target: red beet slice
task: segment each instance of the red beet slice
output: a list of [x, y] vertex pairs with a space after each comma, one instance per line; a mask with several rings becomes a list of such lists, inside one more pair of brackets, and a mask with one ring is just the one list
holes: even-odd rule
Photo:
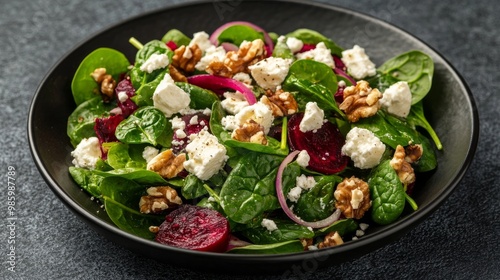
[[324, 123], [323, 126], [315, 131], [302, 132], [299, 128], [300, 123], [303, 118], [303, 113], [297, 113], [291, 117], [288, 123], [288, 140], [291, 150], [306, 150], [310, 156], [309, 169], [325, 174], [333, 174], [342, 171], [346, 166], [348, 162], [348, 157], [341, 154], [341, 149], [345, 142], [345, 140], [336, 125], [329, 122]]
[[214, 210], [193, 205], [184, 204], [167, 215], [164, 222], [160, 225], [159, 230], [156, 236], [156, 241], [163, 244], [172, 246], [182, 248], [200, 251], [219, 252], [223, 252], [227, 249], [230, 238], [230, 230], [228, 220], [218, 212]]
[[[126, 118], [134, 112], [139, 107], [129, 98], [135, 95], [135, 90], [129, 78], [125, 78], [118, 83], [115, 89], [115, 95], [117, 100], [117, 104], [120, 108], [124, 117]], [[123, 92], [127, 94], [128, 98], [122, 101], [120, 100], [119, 96], [120, 92]]]
[[172, 144], [172, 148], [175, 155], [185, 151], [184, 150], [188, 143], [189, 135], [198, 133], [204, 129], [209, 129], [209, 125], [210, 117], [202, 113], [197, 113], [195, 114], [190, 114], [182, 116], [182, 120], [186, 124], [184, 131], [185, 137], [180, 138], [178, 134], [176, 133], [177, 129], [174, 132]]

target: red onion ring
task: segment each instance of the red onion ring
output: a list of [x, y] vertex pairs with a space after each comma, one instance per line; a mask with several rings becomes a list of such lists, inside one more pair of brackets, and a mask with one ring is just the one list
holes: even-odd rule
[[198, 86], [202, 88], [211, 90], [219, 94], [223, 94], [227, 89], [231, 89], [242, 93], [245, 97], [250, 106], [257, 102], [255, 95], [245, 84], [236, 80], [230, 78], [218, 76], [207, 74], [201, 74], [188, 77], [188, 83]]

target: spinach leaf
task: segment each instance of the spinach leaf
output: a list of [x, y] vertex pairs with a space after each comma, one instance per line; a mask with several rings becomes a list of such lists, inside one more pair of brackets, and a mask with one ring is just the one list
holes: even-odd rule
[[316, 185], [309, 190], [303, 190], [301, 195], [294, 207], [294, 213], [303, 220], [311, 222], [324, 219], [331, 215], [335, 210], [335, 202], [334, 193], [336, 184], [343, 180], [338, 176], [333, 175], [333, 176], [315, 176]]
[[128, 144], [117, 142], [112, 145], [108, 151], [107, 158], [108, 164], [115, 169], [126, 168], [130, 167], [133, 168], [139, 168], [146, 169], [147, 164], [145, 160], [142, 156], [142, 153], [146, 145], [140, 144], [138, 145]]
[[220, 101], [215, 101], [217, 102], [214, 102], [211, 108], [212, 110], [209, 123], [210, 129], [210, 130], [214, 136], [216, 136], [221, 144], [223, 141], [222, 137], [221, 139], [221, 134], [226, 132], [223, 125], [222, 124], [222, 118], [226, 116], [225, 111], [224, 111]]
[[221, 32], [217, 39], [218, 39], [219, 43], [228, 42], [238, 46], [244, 41], [252, 41], [258, 39], [264, 41], [264, 37], [262, 33], [257, 31], [251, 27], [244, 25], [234, 25], [227, 28]]
[[404, 209], [405, 203], [405, 192], [402, 184], [395, 170], [390, 166], [390, 160], [386, 160], [373, 169], [368, 178], [368, 183], [372, 200], [372, 205], [371, 216], [373, 221], [378, 224], [383, 225], [389, 224], [398, 219]]
[[177, 29], [171, 29], [162, 37], [161, 41], [165, 43], [167, 43], [171, 41], [175, 43], [178, 46], [184, 45], [188, 45], [190, 43], [191, 39], [179, 30]]
[[219, 97], [213, 92], [191, 84], [182, 82], [176, 82], [175, 84], [184, 91], [190, 95], [191, 102], [190, 103], [189, 108], [197, 110], [202, 110], [208, 108], [212, 108], [214, 102], [218, 101]]
[[274, 138], [266, 136], [267, 141], [268, 141], [267, 145], [260, 144], [258, 143], [244, 142], [232, 139], [229, 133], [221, 133], [221, 138], [225, 146], [236, 148], [241, 148], [260, 153], [286, 156], [288, 153], [288, 149], [281, 149], [281, 142]]
[[101, 198], [101, 191], [100, 187], [101, 183], [104, 178], [103, 176], [97, 174], [91, 170], [72, 166], [69, 168], [69, 172], [72, 177], [77, 184], [91, 195], [94, 197]]
[[97, 96], [82, 103], [72, 112], [68, 119], [67, 130], [67, 135], [69, 136], [71, 143], [74, 147], [83, 139], [95, 136], [94, 127], [95, 123], [95, 119], [103, 116], [107, 115], [109, 111], [113, 108], [113, 105], [108, 103], [108, 104], [103, 102], [101, 97]]
[[317, 230], [316, 229], [315, 236], [322, 236], [335, 231], [341, 236], [354, 232], [358, 227], [358, 223], [355, 220], [351, 219], [343, 219], [335, 222], [331, 225]]
[[154, 104], [152, 97], [156, 89], [159, 84], [163, 79], [166, 73], [167, 72], [162, 72], [157, 75], [153, 80], [146, 82], [142, 83], [138, 89], [136, 90], [135, 95], [130, 98], [140, 107], [149, 106], [153, 106]]
[[140, 198], [145, 193], [145, 187], [134, 182], [120, 177], [107, 177], [102, 180], [101, 185], [101, 189], [105, 203], [104, 203], [106, 211], [111, 220], [121, 229], [133, 234], [144, 238], [153, 239], [155, 235], [149, 231], [149, 226], [154, 225], [159, 225], [165, 217], [159, 216], [142, 214], [138, 211]]
[[278, 168], [284, 157], [279, 156], [255, 153], [248, 153], [241, 158], [229, 175], [222, 187], [220, 194], [221, 204], [227, 216], [236, 222], [245, 224], [266, 211], [277, 209], [280, 207], [278, 200], [275, 194], [275, 180]]
[[252, 243], [259, 244], [270, 244], [282, 242], [292, 240], [296, 240], [302, 238], [314, 238], [314, 232], [306, 227], [287, 220], [273, 220], [278, 228], [272, 231], [267, 230], [267, 228], [261, 226], [247, 229], [241, 232], [244, 236], [248, 238]]
[[420, 101], [412, 106], [410, 112], [410, 113], [407, 118], [407, 121], [415, 126], [417, 126], [421, 127], [426, 130], [434, 142], [436, 146], [437, 149], [440, 150], [443, 148], [442, 144], [438, 136], [431, 125], [430, 124], [427, 120], [424, 113], [423, 105], [422, 101]]
[[317, 43], [324, 42], [327, 48], [330, 49], [331, 53], [337, 56], [341, 57], [343, 49], [336, 44], [332, 40], [320, 33], [311, 29], [301, 28], [287, 34], [286, 33], [286, 37], [294, 37], [300, 40], [306, 44], [312, 44], [316, 45]]
[[168, 182], [157, 173], [145, 169], [139, 168], [122, 168], [118, 169], [107, 171], [94, 170], [93, 173], [100, 176], [105, 177], [121, 177], [121, 178], [133, 181], [138, 184], [151, 186], [154, 185], [164, 185]]
[[294, 55], [286, 43], [286, 41], [278, 40], [275, 45], [274, 48], [272, 55], [274, 57], [276, 57], [286, 59], [291, 59], [295, 60], [295, 56]]
[[380, 74], [380, 79], [402, 81], [408, 82], [412, 95], [412, 105], [417, 103], [425, 97], [429, 91], [432, 85], [432, 81], [434, 70], [434, 64], [431, 57], [420, 51], [414, 50], [399, 55], [388, 60], [380, 66], [377, 70]]
[[100, 89], [98, 84], [91, 75], [96, 68], [106, 68], [106, 73], [112, 75], [116, 82], [121, 74], [127, 72], [130, 64], [128, 60], [124, 54], [116, 50], [109, 48], [98, 48], [83, 59], [75, 73], [71, 85], [72, 94], [76, 105], [79, 105], [87, 100], [88, 100], [100, 95]]
[[276, 254], [293, 253], [305, 251], [302, 244], [299, 240], [292, 240], [278, 243], [261, 245], [249, 245], [241, 247], [236, 247], [226, 252], [228, 253], [245, 254]]
[[168, 67], [157, 69], [150, 73], [145, 72], [139, 69], [153, 54], [166, 54], [170, 62], [173, 56], [173, 52], [165, 45], [165, 43], [159, 40], [152, 40], [144, 45], [136, 54], [134, 67], [129, 72], [132, 84], [135, 88], [139, 90], [141, 86], [150, 82], [157, 79], [159, 75], [163, 75], [168, 71]]
[[185, 182], [181, 189], [182, 196], [187, 199], [193, 199], [198, 198], [208, 193], [206, 189], [204, 187], [204, 182], [195, 176], [191, 174], [185, 178]]
[[148, 143], [154, 146], [159, 144], [166, 145], [170, 145], [168, 139], [172, 137], [173, 133], [171, 127], [171, 125], [167, 120], [164, 114], [159, 110], [151, 106], [147, 106], [139, 109], [118, 125], [116, 129], [116, 135], [117, 139], [124, 143], [133, 144]]
[[304, 110], [307, 102], [317, 102], [318, 106], [327, 111], [334, 111], [343, 116], [343, 112], [339, 109], [333, 95], [337, 92], [338, 85], [336, 76], [331, 68], [323, 63], [308, 59], [294, 61], [290, 67], [289, 72], [282, 85], [284, 90], [291, 92], [296, 92], [295, 97], [300, 109]]

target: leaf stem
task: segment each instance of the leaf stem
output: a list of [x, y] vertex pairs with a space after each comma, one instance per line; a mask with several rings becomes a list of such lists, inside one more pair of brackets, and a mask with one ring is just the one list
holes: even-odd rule
[[129, 44], [130, 43], [139, 50], [143, 48], [143, 44], [135, 38], [133, 37], [132, 36], [129, 40]]
[[287, 117], [284, 117], [283, 120], [282, 127], [281, 144], [280, 148], [283, 150], [287, 149]]
[[405, 192], [405, 198], [408, 203], [412, 208], [414, 211], [418, 210], [418, 206], [416, 202], [406, 193], [406, 190]]

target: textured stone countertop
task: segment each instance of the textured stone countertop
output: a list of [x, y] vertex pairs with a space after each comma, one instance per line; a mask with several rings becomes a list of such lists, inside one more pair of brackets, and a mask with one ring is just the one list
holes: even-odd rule
[[[136, 15], [181, 2], [177, 0], [80, 1], [76, 0], [19, 0], [15, 1], [2, 1], [0, 12], [0, 174], [3, 182], [0, 191], [0, 279], [263, 279], [272, 279], [276, 276], [224, 275], [224, 268], [217, 274], [202, 273], [158, 263], [134, 254], [99, 235], [78, 218], [54, 195], [37, 170], [29, 150], [27, 136], [27, 114], [33, 94], [47, 72], [61, 57], [86, 38], [104, 28]], [[500, 279], [500, 173], [498, 136], [500, 136], [500, 16], [500, 5], [494, 0], [474, 1], [405, 1], [393, 0], [359, 1], [337, 0], [324, 2], [356, 10], [385, 20], [417, 36], [442, 54], [463, 76], [472, 90], [480, 114], [480, 139], [475, 158], [463, 179], [451, 196], [427, 219], [397, 241], [355, 260], [331, 266], [303, 276], [308, 279]], [[16, 260], [15, 273], [8, 270], [9, 265], [7, 206], [7, 174], [10, 165], [16, 168]]]

